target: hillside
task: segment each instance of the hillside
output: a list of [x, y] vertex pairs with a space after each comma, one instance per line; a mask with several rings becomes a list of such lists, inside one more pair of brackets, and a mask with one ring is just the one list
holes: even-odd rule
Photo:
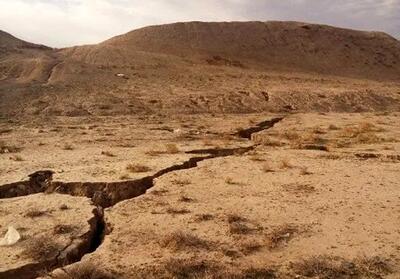
[[25, 88], [19, 97], [24, 98], [24, 104], [29, 103], [23, 113], [37, 113], [71, 115], [145, 113], [163, 112], [168, 113], [280, 111], [284, 110], [355, 111], [393, 109], [399, 108], [397, 91], [400, 80], [400, 42], [386, 34], [377, 32], [366, 32], [295, 22], [241, 22], [219, 23], [188, 22], [142, 28], [95, 45], [81, 46], [57, 50], [24, 43], [2, 32], [0, 42], [8, 46], [7, 52], [0, 60], [1, 78], [0, 95], [5, 105], [0, 111], [18, 115], [21, 103], [17, 99], [1, 93], [5, 88], [12, 91], [16, 88]]

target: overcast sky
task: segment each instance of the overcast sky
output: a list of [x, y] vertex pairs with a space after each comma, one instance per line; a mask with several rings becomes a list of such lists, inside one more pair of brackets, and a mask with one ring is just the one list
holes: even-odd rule
[[182, 21], [203, 21], [292, 20], [327, 24], [358, 29], [384, 31], [400, 39], [400, 0], [254, 0], [88, 0], [0, 0], [0, 29], [10, 33], [22, 39], [55, 47], [61, 47], [99, 42], [109, 38], [143, 26]]

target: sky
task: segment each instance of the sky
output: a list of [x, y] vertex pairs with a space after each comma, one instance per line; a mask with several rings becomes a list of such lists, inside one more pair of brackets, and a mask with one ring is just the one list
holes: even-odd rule
[[327, 24], [342, 27], [365, 30], [384, 31], [400, 39], [400, 0], [254, 0], [0, 0], [0, 29], [26, 41], [43, 44], [53, 47], [64, 47], [85, 44], [98, 43], [109, 38], [144, 26], [185, 21], [249, 21], [288, 20]]

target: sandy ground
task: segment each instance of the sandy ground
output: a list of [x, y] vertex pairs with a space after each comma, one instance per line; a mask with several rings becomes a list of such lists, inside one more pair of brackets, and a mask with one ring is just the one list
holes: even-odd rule
[[[68, 182], [112, 182], [124, 180], [133, 180], [152, 175], [161, 170], [185, 162], [191, 158], [209, 154], [193, 154], [189, 151], [205, 149], [221, 150], [253, 146], [251, 151], [205, 159], [186, 169], [170, 171], [154, 179], [154, 186], [145, 194], [132, 199], [123, 200], [104, 210], [105, 230], [104, 240], [94, 253], [85, 255], [82, 260], [54, 273], [61, 278], [70, 274], [96, 271], [111, 278], [331, 278], [400, 278], [400, 233], [399, 229], [400, 187], [400, 113], [333, 114], [252, 115], [180, 116], [171, 119], [122, 117], [96, 118], [53, 118], [45, 123], [1, 122], [0, 185], [18, 182], [34, 171], [49, 169], [55, 171], [54, 180]], [[265, 120], [280, 116], [285, 118], [272, 128], [252, 135], [252, 140], [243, 139], [233, 135], [241, 128], [247, 128]]]

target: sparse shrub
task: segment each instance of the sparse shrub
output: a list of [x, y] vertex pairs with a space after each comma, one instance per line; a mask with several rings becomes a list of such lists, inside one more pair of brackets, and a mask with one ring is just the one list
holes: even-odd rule
[[43, 217], [41, 216], [47, 215], [47, 211], [33, 210], [28, 211], [25, 215], [25, 217], [34, 218]]
[[279, 165], [279, 168], [282, 169], [290, 169], [294, 167], [288, 159], [282, 159]]
[[190, 211], [186, 209], [169, 208], [168, 208], [166, 212], [169, 214], [176, 215], [181, 215], [190, 213]]
[[49, 259], [54, 258], [58, 255], [59, 251], [61, 251], [63, 247], [59, 244], [50, 238], [48, 237], [39, 237], [41, 238], [31, 239], [26, 244], [23, 254], [24, 256], [33, 260], [41, 262]]
[[143, 173], [151, 171], [151, 168], [145, 165], [137, 164], [129, 164], [126, 168], [129, 172], [136, 173]]
[[166, 236], [161, 242], [160, 244], [162, 247], [171, 249], [176, 251], [180, 250], [184, 250], [201, 249], [208, 250], [210, 247], [210, 243], [206, 241], [201, 239], [193, 234], [181, 232], [176, 232]]
[[75, 149], [74, 148], [71, 144], [65, 144], [63, 148], [65, 150], [71, 151]]
[[129, 180], [130, 178], [130, 176], [126, 174], [124, 174], [120, 176], [119, 179], [120, 180]]
[[198, 222], [209, 221], [215, 218], [214, 217], [212, 214], [198, 214], [197, 216], [196, 214], [195, 220]]
[[225, 179], [225, 182], [230, 185], [241, 185], [241, 183], [234, 181], [234, 179], [229, 177]]
[[207, 274], [211, 274], [211, 273], [215, 274], [219, 269], [214, 266], [213, 264], [203, 261], [184, 259], [172, 259], [165, 263], [164, 268], [167, 274], [163, 276], [157, 275], [153, 278], [161, 278], [192, 279], [206, 278]]
[[247, 234], [251, 233], [254, 229], [247, 224], [248, 220], [245, 218], [236, 214], [229, 214], [227, 220], [229, 224], [229, 232], [232, 234]]
[[171, 144], [166, 144], [166, 153], [169, 154], [176, 154], [180, 153], [180, 151], [177, 145], [175, 144], [169, 143]]
[[75, 227], [71, 225], [67, 225], [61, 224], [63, 225], [57, 225], [54, 229], [53, 231], [55, 235], [62, 234], [67, 234], [71, 233], [76, 230], [76, 227]]
[[264, 138], [263, 140], [262, 138], [261, 144], [265, 146], [278, 147], [284, 146], [286, 144], [278, 140], [276, 140], [269, 138]]
[[148, 150], [150, 151], [146, 151], [145, 154], [150, 156], [155, 157], [160, 155], [164, 153], [163, 151], [155, 150]]
[[393, 272], [391, 266], [388, 260], [377, 257], [358, 259], [351, 261], [339, 257], [321, 256], [316, 256], [291, 265], [295, 273], [307, 277], [317, 277], [323, 279], [328, 279], [367, 278], [381, 278]]
[[189, 203], [194, 202], [194, 199], [191, 198], [183, 195], [183, 196], [180, 197], [179, 200], [181, 202]]
[[192, 182], [188, 179], [177, 179], [172, 182], [180, 186], [190, 185], [191, 183]]
[[300, 170], [300, 174], [303, 175], [310, 175], [313, 173], [309, 171], [307, 167], [302, 167]]
[[276, 228], [271, 231], [268, 235], [268, 246], [270, 249], [274, 249], [280, 246], [284, 243], [286, 243], [292, 239], [299, 231], [297, 227], [292, 225], [284, 225]]
[[253, 241], [247, 241], [240, 244], [240, 251], [245, 255], [250, 255], [260, 251], [263, 247], [263, 244], [260, 243], [256, 241], [252, 240]]
[[21, 151], [23, 149], [12, 145], [9, 145], [2, 141], [0, 141], [0, 154], [15, 153], [17, 153]]
[[286, 139], [292, 141], [301, 139], [301, 135], [298, 133], [294, 131], [285, 131], [282, 136]]
[[70, 209], [67, 205], [63, 204], [61, 205], [60, 205], [59, 209], [62, 210], [66, 210]]
[[275, 171], [273, 167], [272, 168], [271, 164], [267, 163], [265, 163], [262, 168], [263, 171], [267, 173], [273, 172]]
[[329, 130], [340, 130], [340, 128], [333, 124], [330, 124], [328, 127]]
[[25, 160], [21, 157], [22, 156], [17, 155], [15, 156], [10, 157], [10, 159], [17, 162], [21, 162]]
[[116, 155], [109, 151], [102, 151], [101, 154], [102, 155], [109, 157], [116, 157]]
[[260, 162], [265, 162], [266, 160], [267, 159], [261, 156], [256, 154], [256, 155], [251, 156], [250, 159], [251, 161]]

